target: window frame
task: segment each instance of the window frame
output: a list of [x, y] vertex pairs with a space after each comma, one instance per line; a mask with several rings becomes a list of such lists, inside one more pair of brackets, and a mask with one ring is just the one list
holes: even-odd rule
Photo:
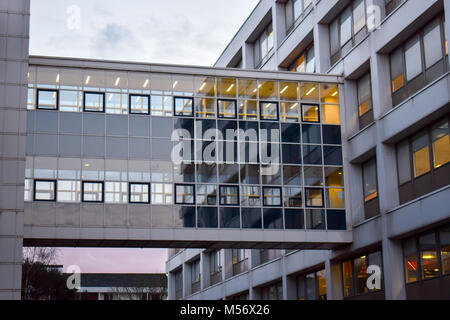
[[[128, 202], [134, 204], [140, 204], [138, 203], [145, 204], [150, 204], [151, 196], [151, 187], [150, 183], [140, 182], [128, 182]], [[132, 201], [131, 198], [131, 185], [146, 185], [148, 189], [147, 194], [148, 200], [146, 201]]]
[[[174, 204], [177, 205], [195, 205], [196, 203], [196, 187], [195, 183], [175, 183], [174, 186], [174, 196], [173, 194]], [[193, 187], [193, 191], [192, 196], [193, 200], [192, 203], [182, 202], [178, 202], [177, 199], [177, 187], [180, 186], [191, 186]]]
[[[323, 187], [304, 187], [304, 208], [325, 208], [325, 204], [324, 189]], [[307, 205], [307, 190], [311, 190], [309, 189], [316, 190], [320, 190], [321, 194], [322, 201], [322, 205], [320, 206], [313, 206]]]
[[[36, 91], [36, 102], [35, 109], [38, 110], [57, 111], [59, 111], [59, 90], [57, 89], [53, 89], [37, 88]], [[39, 94], [41, 91], [44, 92], [51, 92], [56, 93], [56, 99], [55, 97], [56, 103], [56, 107], [54, 108], [45, 108], [39, 107]]]
[[[218, 98], [217, 99], [216, 104], [217, 108], [216, 113], [217, 111], [217, 118], [220, 119], [237, 119], [237, 101], [236, 99]], [[229, 102], [234, 102], [234, 117], [226, 117], [220, 113], [219, 103], [220, 101]]]
[[[194, 103], [195, 103], [194, 97], [182, 96], [173, 96], [173, 117], [189, 117], [193, 118], [195, 115], [195, 107]], [[176, 101], [181, 99], [186, 100], [186, 99], [191, 101], [192, 106], [192, 110], [190, 114], [178, 114], [176, 110]]]
[[[273, 122], [279, 121], [279, 102], [277, 101], [273, 101], [261, 100], [260, 99], [259, 104], [260, 121], [275, 121]], [[276, 106], [276, 119], [272, 118], [268, 119], [267, 118], [263, 118], [262, 107], [263, 104], [275, 104]]]
[[[321, 107], [320, 103], [301, 103], [301, 111], [300, 109], [301, 115], [301, 121], [305, 123], [321, 123]], [[303, 106], [316, 106], [318, 109], [317, 113], [318, 115], [318, 121], [309, 121], [304, 119], [304, 117]]]
[[[357, 94], [358, 110], [359, 128], [362, 129], [374, 121], [373, 112], [373, 101], [372, 82], [370, 69], [368, 72], [363, 75], [356, 81], [357, 83]], [[368, 82], [370, 94], [369, 98], [370, 108], [365, 113], [361, 114], [360, 111], [361, 102], [360, 99], [360, 90], [359, 86], [365, 76], [368, 76]]]
[[[262, 186], [262, 206], [265, 207], [283, 207], [283, 198], [282, 187], [280, 186]], [[280, 204], [278, 205], [271, 204], [271, 205], [266, 203], [265, 190], [267, 189], [278, 189], [280, 193], [279, 198]]]
[[[105, 113], [106, 109], [105, 92], [91, 91], [83, 91], [83, 112], [101, 113]], [[101, 95], [102, 97], [102, 109], [101, 111], [91, 110], [87, 110], [86, 107], [86, 95], [88, 94], [92, 94]]]
[[[151, 99], [150, 95], [143, 94], [139, 94], [129, 93], [128, 96], [128, 112], [129, 114], [138, 115], [150, 115], [151, 105]], [[147, 105], [147, 111], [146, 113], [140, 112], [134, 112], [132, 111], [131, 102], [133, 97], [139, 97], [144, 98], [145, 96], [148, 100]]]
[[[105, 201], [105, 192], [104, 181], [88, 180], [82, 180], [81, 183], [81, 202], [84, 203], [104, 203]], [[102, 195], [102, 199], [101, 201], [95, 200], [85, 200], [85, 184], [88, 183], [92, 183], [101, 185], [102, 189], [101, 193]]]
[[[219, 184], [219, 205], [222, 206], [240, 206], [240, 184]], [[237, 190], [237, 192], [236, 196], [237, 200], [235, 204], [231, 204], [227, 203], [226, 204], [222, 203], [222, 194], [223, 196], [222, 188], [224, 187], [235, 187]]]
[[[33, 182], [33, 201], [46, 202], [56, 202], [57, 200], [57, 180], [55, 179], [34, 179]], [[37, 199], [36, 196], [36, 186], [37, 182], [51, 182], [53, 185], [53, 199]]]

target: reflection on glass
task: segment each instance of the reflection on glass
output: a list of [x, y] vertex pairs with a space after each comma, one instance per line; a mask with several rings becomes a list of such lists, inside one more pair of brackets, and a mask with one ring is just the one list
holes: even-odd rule
[[257, 101], [251, 100], [240, 100], [239, 103], [239, 119], [248, 120], [257, 120], [258, 116], [257, 105]]
[[300, 117], [299, 108], [299, 103], [297, 102], [281, 102], [280, 107], [281, 105], [281, 121], [286, 122], [299, 122]]
[[260, 187], [258, 186], [254, 186], [244, 185], [246, 186], [241, 186], [241, 205], [244, 206], [257, 206], [261, 205], [260, 194]]
[[86, 113], [86, 111], [93, 112], [104, 112], [105, 98], [105, 94], [103, 93], [89, 92], [84, 92], [84, 101], [83, 108]]
[[324, 206], [323, 197], [323, 191], [322, 189], [314, 188], [305, 188], [305, 203], [306, 207], [322, 207]]
[[319, 105], [307, 104], [302, 104], [302, 120], [305, 122], [320, 122], [319, 117]]
[[236, 100], [232, 100], [218, 99], [218, 113], [219, 111], [218, 117], [221, 118], [236, 118]]
[[174, 97], [175, 113], [176, 116], [193, 116], [193, 99], [191, 98]]
[[203, 98], [201, 99], [196, 99], [195, 112], [196, 117], [203, 118], [214, 118], [216, 114], [215, 109], [216, 104], [216, 100], [213, 98]]
[[56, 90], [50, 90], [38, 89], [37, 92], [37, 109], [41, 109], [56, 110], [58, 109], [58, 91]]
[[412, 145], [413, 158], [414, 176], [415, 178], [424, 174], [430, 171], [429, 147], [428, 146], [428, 137], [425, 132], [417, 135], [413, 138]]
[[353, 290], [353, 277], [352, 262], [353, 261], [349, 260], [342, 263], [343, 284], [344, 288], [344, 296], [347, 297], [354, 295]]
[[261, 120], [270, 120], [277, 121], [278, 119], [278, 103], [274, 102], [260, 102], [260, 106]]
[[439, 123], [432, 128], [432, 138], [433, 160], [434, 168], [438, 168], [444, 165], [450, 161], [450, 149], [449, 130], [449, 126], [447, 120], [443, 122]]

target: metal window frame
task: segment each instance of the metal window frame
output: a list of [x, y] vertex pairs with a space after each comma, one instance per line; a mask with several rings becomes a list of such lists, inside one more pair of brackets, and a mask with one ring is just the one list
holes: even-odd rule
[[[34, 179], [33, 182], [33, 201], [48, 202], [56, 202], [57, 200], [57, 180], [55, 179]], [[54, 194], [53, 195], [53, 199], [37, 199], [36, 196], [36, 186], [37, 182], [51, 182], [53, 185]]]
[[[177, 205], [195, 205], [196, 203], [196, 187], [195, 183], [175, 183], [174, 186], [174, 204]], [[178, 202], [177, 199], [177, 187], [180, 186], [192, 186], [193, 188], [193, 201], [192, 203], [182, 202]]]
[[[193, 118], [195, 114], [195, 107], [194, 102], [195, 104], [194, 97], [176, 96], [174, 94], [173, 99], [173, 117], [191, 117]], [[190, 114], [189, 115], [183, 114], [177, 114], [176, 107], [176, 101], [180, 99], [186, 99], [191, 100], [192, 104], [192, 110]]]
[[[105, 97], [105, 92], [89, 91], [83, 91], [83, 112], [101, 113], [105, 113], [106, 106]], [[100, 111], [90, 110], [86, 110], [86, 95], [88, 94], [92, 94], [101, 95], [102, 97], [102, 110]]]
[[[260, 117], [259, 121], [271, 121], [275, 122], [279, 121], [279, 116], [280, 118], [279, 111], [279, 102], [277, 101], [259, 100], [259, 109]], [[276, 106], [276, 110], [277, 114], [276, 115], [276, 119], [271, 119], [263, 118], [262, 107], [263, 104], [275, 104]]]
[[[59, 111], [59, 89], [45, 89], [37, 88], [36, 91], [36, 104], [35, 106], [36, 110], [46, 110], [55, 111]], [[42, 92], [52, 92], [56, 93], [56, 108], [45, 108], [39, 107], [39, 93]]]
[[[218, 119], [237, 119], [237, 101], [236, 99], [218, 98], [216, 99], [216, 103], [217, 111], [216, 109]], [[229, 117], [221, 116], [220, 110], [219, 107], [219, 102], [222, 102], [220, 101], [229, 102], [234, 102], [234, 117]]]
[[[304, 190], [304, 208], [325, 208], [325, 203], [324, 190], [323, 186], [322, 188], [318, 187], [305, 187]], [[307, 190], [320, 190], [322, 199], [322, 205], [320, 206], [311, 206], [307, 205]]]
[[[262, 186], [262, 203], [263, 207], [283, 207], [283, 196], [282, 187], [280, 186]], [[280, 204], [278, 205], [270, 205], [266, 203], [265, 190], [267, 189], [278, 189], [280, 192], [279, 201], [280, 199]]]
[[[145, 204], [150, 204], [151, 194], [151, 187], [150, 183], [140, 182], [128, 182], [128, 201], [129, 203], [138, 204], [140, 203]], [[148, 196], [148, 200], [146, 201], [132, 201], [131, 198], [131, 185], [147, 185], [148, 189], [147, 194]]]
[[[150, 95], [142, 94], [135, 94], [131, 93], [129, 94], [128, 95], [128, 110], [129, 114], [144, 115], [150, 115], [151, 105], [151, 97]], [[144, 112], [134, 112], [132, 111], [131, 102], [133, 97], [137, 97], [146, 98], [148, 99], [147, 108], [147, 112], [143, 113]]]
[[[240, 206], [240, 184], [228, 184], [230, 185], [219, 184], [219, 205], [222, 206]], [[235, 204], [223, 203], [222, 202], [222, 194], [223, 196], [222, 188], [224, 188], [225, 187], [235, 187], [237, 190], [237, 200]]]
[[[81, 202], [84, 203], [104, 203], [105, 201], [105, 194], [104, 181], [86, 180], [82, 180], [81, 183]], [[102, 200], [101, 201], [91, 200], [85, 200], [85, 184], [87, 183], [92, 183], [99, 184], [102, 186], [102, 190], [101, 192], [102, 196]]]

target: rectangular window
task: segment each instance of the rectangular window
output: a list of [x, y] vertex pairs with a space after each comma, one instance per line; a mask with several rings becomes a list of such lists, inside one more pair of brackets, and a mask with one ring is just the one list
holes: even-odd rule
[[260, 101], [260, 110], [261, 120], [267, 120], [278, 121], [279, 116], [278, 113], [278, 103], [276, 102], [266, 102]]
[[99, 92], [90, 92], [84, 91], [83, 94], [83, 111], [86, 112], [105, 112], [105, 93]]
[[260, 187], [258, 186], [241, 186], [241, 205], [244, 206], [257, 206], [261, 205], [260, 194]]
[[407, 240], [403, 242], [403, 254], [404, 258], [405, 278], [406, 283], [411, 283], [419, 280], [418, 267], [418, 261], [417, 257], [418, 255], [417, 251], [416, 238], [412, 238]]
[[150, 114], [150, 96], [148, 95], [144, 95], [130, 94], [129, 97], [129, 113], [132, 114]]
[[281, 194], [281, 187], [267, 187], [263, 186], [263, 205], [266, 206], [280, 206], [282, 205]]
[[433, 126], [431, 134], [432, 136], [432, 140], [433, 162], [434, 168], [438, 168], [444, 165], [450, 161], [450, 147], [449, 132], [449, 128], [448, 121], [446, 120]]
[[413, 138], [412, 144], [413, 160], [414, 176], [415, 178], [427, 173], [430, 171], [430, 160], [429, 156], [428, 135], [424, 132], [420, 133]]
[[437, 19], [430, 24], [425, 28], [423, 41], [424, 41], [425, 66], [427, 70], [435, 64], [442, 59], [443, 55], [441, 34], [440, 19]]
[[175, 184], [175, 204], [195, 204], [195, 186], [192, 184]]
[[340, 48], [339, 39], [339, 20], [337, 19], [335, 19], [330, 25], [329, 29], [330, 37], [331, 54], [332, 56], [339, 52]]
[[375, 159], [371, 159], [362, 165], [363, 177], [363, 179], [364, 201], [367, 202], [373, 199], [378, 197], [377, 186], [377, 176], [376, 161]]
[[450, 274], [450, 227], [448, 226], [441, 229], [439, 235], [441, 250], [441, 259], [442, 275], [446, 275]]
[[236, 117], [236, 100], [219, 99], [217, 100], [218, 108], [218, 117], [221, 118], [231, 118], [235, 119]]
[[151, 98], [151, 115], [156, 116], [171, 116], [173, 108], [172, 107], [172, 99], [170, 96], [156, 95], [152, 95]]
[[148, 183], [140, 183], [130, 182], [129, 185], [129, 202], [132, 203], [150, 203], [150, 198], [149, 194], [150, 186]]
[[239, 119], [248, 120], [257, 120], [258, 116], [258, 113], [257, 102], [253, 100], [240, 100], [239, 103]]
[[365, 5], [364, 0], [356, 0], [353, 5], [353, 34], [357, 34], [366, 24], [365, 11]]
[[82, 202], [104, 202], [104, 184], [103, 182], [91, 181], [82, 181]]
[[78, 112], [79, 110], [79, 100], [78, 102], [79, 93], [78, 91], [60, 90], [59, 93], [59, 110], [62, 111]]
[[198, 184], [197, 187], [197, 194], [196, 196], [197, 204], [208, 205], [215, 205], [217, 204], [216, 185], [214, 184]]
[[255, 67], [257, 67], [261, 62], [273, 48], [273, 31], [272, 26], [270, 23], [269, 25], [261, 34], [254, 44], [254, 59]]
[[284, 206], [287, 207], [303, 207], [302, 196], [302, 188], [300, 187], [289, 187], [284, 189]]
[[54, 180], [34, 180], [34, 201], [56, 201], [56, 181]]
[[203, 98], [201, 99], [197, 99], [196, 102], [195, 113], [197, 118], [215, 118], [216, 114], [216, 100], [213, 98]]
[[342, 263], [342, 273], [343, 279], [344, 297], [348, 297], [354, 295], [353, 286], [353, 273], [352, 262], [353, 261], [349, 260]]
[[323, 195], [323, 189], [315, 188], [305, 188], [305, 206], [308, 207], [322, 207], [324, 206]]
[[405, 140], [397, 145], [397, 167], [398, 173], [399, 185], [401, 185], [411, 180], [411, 176], [410, 155], [409, 144], [408, 140]]
[[37, 96], [36, 107], [37, 109], [50, 110], [58, 110], [59, 93], [58, 90], [42, 89], [37, 89]]
[[127, 194], [127, 184], [124, 182], [116, 182], [108, 181], [104, 183], [104, 198], [105, 203], [127, 203], [128, 199]]
[[80, 181], [70, 180], [58, 180], [57, 183], [57, 198], [59, 202], [79, 202], [80, 200], [80, 196], [81, 190], [80, 185]]
[[174, 114], [177, 116], [193, 116], [193, 112], [194, 104], [193, 98], [181, 97], [174, 97]]
[[390, 55], [391, 76], [392, 86], [392, 91], [393, 93], [397, 91], [404, 86], [404, 72], [403, 55], [402, 48], [399, 48]]
[[367, 272], [366, 274], [367, 268], [367, 260], [366, 256], [361, 256], [361, 257], [354, 259], [353, 264], [354, 262], [355, 280], [356, 290], [356, 294], [361, 294], [369, 292], [367, 286], [366, 288]]
[[340, 17], [340, 45], [341, 47], [345, 45], [351, 38], [352, 34], [352, 12], [350, 7], [348, 7], [348, 8], [344, 10]]
[[302, 121], [305, 122], [320, 122], [319, 113], [319, 105], [317, 104], [302, 104]]
[[239, 205], [239, 187], [237, 186], [220, 185], [219, 187], [220, 197], [220, 205]]
[[367, 73], [367, 74], [360, 78], [357, 83], [358, 99], [358, 103], [359, 115], [360, 117], [372, 109], [371, 87], [370, 74], [371, 73]]
[[173, 194], [172, 186], [174, 185], [167, 183], [152, 183], [151, 186], [151, 203], [154, 204], [171, 204], [172, 202], [172, 192]]
[[405, 53], [406, 75], [406, 80], [409, 81], [413, 79], [417, 76], [422, 72], [422, 57], [420, 41], [419, 36], [416, 36], [407, 42], [405, 49]]
[[422, 276], [422, 280], [426, 279], [433, 278], [439, 275], [439, 268], [436, 246], [436, 236], [434, 232], [423, 236], [419, 238], [419, 245], [421, 262]]
[[191, 283], [196, 283], [200, 281], [200, 260], [197, 260], [191, 263]]

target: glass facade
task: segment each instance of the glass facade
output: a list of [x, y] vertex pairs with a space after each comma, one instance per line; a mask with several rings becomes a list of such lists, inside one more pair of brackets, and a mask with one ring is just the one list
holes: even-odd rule
[[[101, 219], [81, 219], [81, 225], [94, 226], [111, 223], [115, 225], [142, 225], [154, 227], [282, 229], [345, 229], [344, 186], [338, 176], [343, 173], [339, 108], [339, 88], [337, 84], [309, 82], [136, 72], [123, 72], [77, 69], [30, 67], [29, 94], [35, 101], [28, 101], [26, 201], [50, 200], [66, 205], [86, 202], [127, 205], [125, 213], [113, 212], [125, 216], [118, 220], [107, 214]], [[35, 185], [33, 181], [52, 180], [53, 190]]]

